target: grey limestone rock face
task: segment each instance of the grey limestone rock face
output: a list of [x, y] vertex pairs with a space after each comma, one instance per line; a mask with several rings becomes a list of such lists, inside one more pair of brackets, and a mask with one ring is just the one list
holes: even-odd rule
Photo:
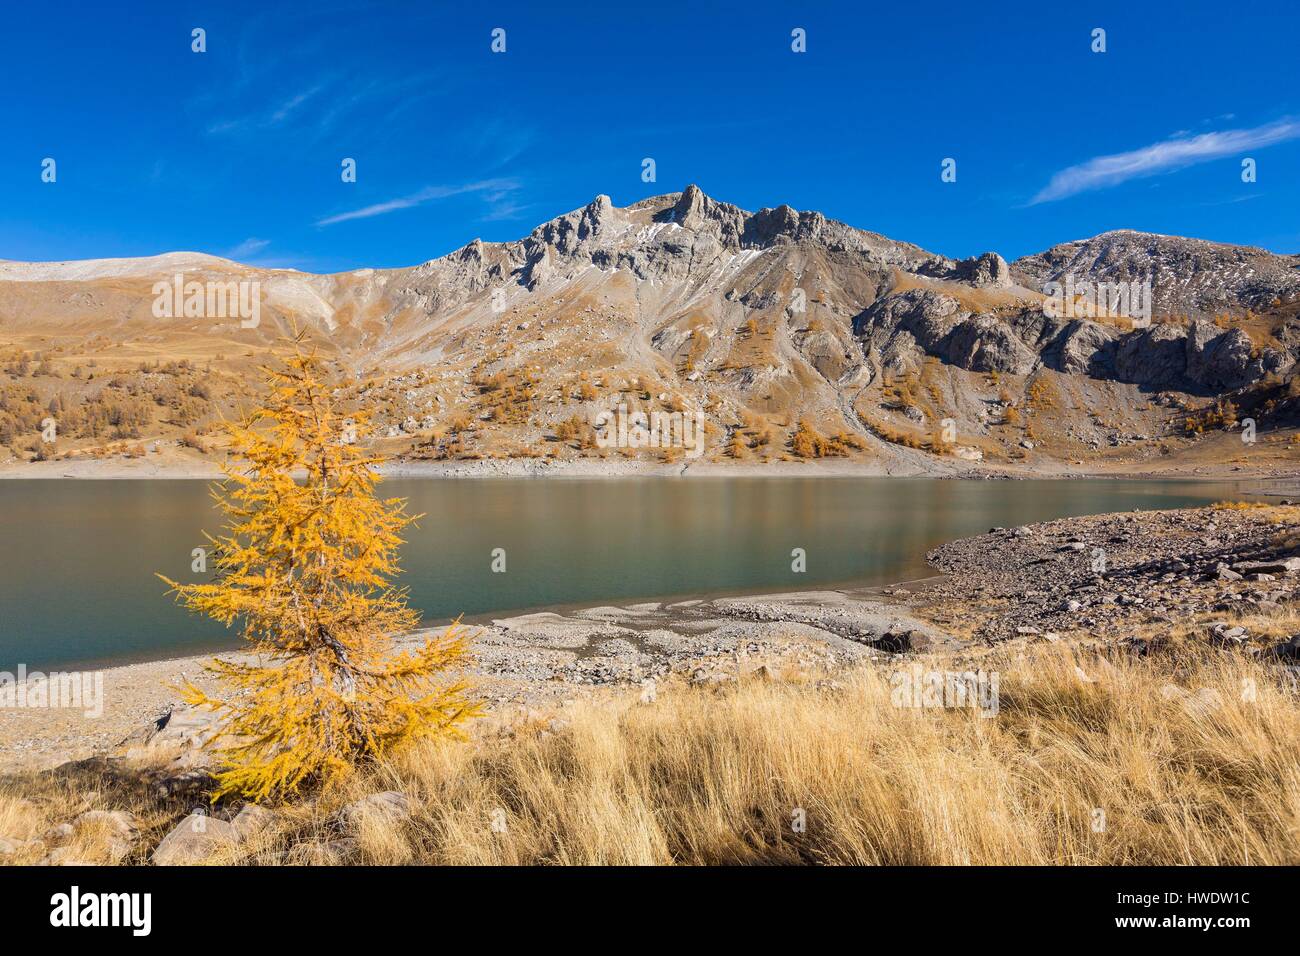
[[1062, 281], [1068, 276], [1078, 281], [1150, 281], [1157, 315], [1206, 315], [1229, 309], [1264, 308], [1276, 299], [1291, 301], [1300, 293], [1300, 270], [1295, 256], [1278, 256], [1263, 249], [1126, 230], [1115, 230], [1087, 239], [1058, 244], [1042, 252], [1023, 257], [1010, 264], [1013, 277], [1022, 285], [1039, 290], [1047, 281]]
[[948, 337], [945, 357], [949, 363], [970, 371], [981, 372], [1004, 372], [1020, 375], [1028, 374], [1037, 363], [1038, 357], [1030, 348], [1020, 341], [1006, 324], [989, 315], [981, 315], [964, 320], [956, 325]]
[[979, 256], [959, 262], [954, 270], [955, 277], [978, 287], [1008, 288], [1014, 283], [1007, 261], [995, 252], [987, 252]]

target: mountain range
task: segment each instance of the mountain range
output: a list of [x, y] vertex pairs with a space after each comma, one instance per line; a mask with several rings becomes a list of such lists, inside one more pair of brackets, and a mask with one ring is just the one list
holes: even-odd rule
[[[384, 450], [405, 459], [656, 462], [672, 468], [689, 464], [680, 448], [605, 448], [593, 440], [592, 422], [620, 405], [646, 413], [702, 413], [707, 429], [705, 460], [768, 462], [838, 457], [886, 472], [1047, 471], [1084, 464], [1138, 469], [1176, 464], [1249, 416], [1262, 441], [1221, 445], [1236, 458], [1244, 450], [1276, 467], [1294, 454], [1300, 350], [1300, 258], [1249, 247], [1125, 230], [1067, 242], [1008, 263], [994, 251], [960, 261], [786, 205], [749, 212], [690, 187], [619, 208], [604, 195], [505, 244], [472, 241], [452, 253], [410, 268], [365, 269], [329, 275], [255, 267], [197, 253], [59, 263], [0, 262], [0, 443], [17, 465], [31, 458], [98, 459], [181, 443], [183, 456], [211, 455], [221, 445], [211, 426], [255, 389], [255, 367], [299, 329], [332, 365], [341, 399], [365, 411]], [[186, 284], [252, 286], [259, 305], [257, 319], [173, 303], [159, 315], [160, 291], [179, 275]], [[59, 421], [59, 442], [41, 441], [40, 424], [49, 416]]]

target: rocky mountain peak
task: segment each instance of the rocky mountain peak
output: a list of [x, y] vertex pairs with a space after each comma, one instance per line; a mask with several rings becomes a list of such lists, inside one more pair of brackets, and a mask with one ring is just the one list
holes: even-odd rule
[[736, 206], [714, 200], [708, 196], [696, 185], [690, 184], [679, 195], [675, 203], [654, 218], [660, 221], [675, 224], [686, 230], [712, 236], [726, 249], [733, 252], [739, 250], [745, 223], [750, 214]]
[[476, 238], [454, 253], [462, 261], [477, 261], [481, 262], [483, 258], [484, 246], [481, 238]]
[[1011, 267], [1013, 276], [1023, 285], [1039, 290], [1046, 282], [1150, 282], [1156, 315], [1213, 314], [1228, 310], [1268, 308], [1274, 301], [1289, 302], [1300, 296], [1300, 262], [1294, 257], [1278, 256], [1261, 248], [1123, 229], [1102, 233], [1089, 239], [1060, 243], [1042, 252], [1016, 260]]
[[706, 216], [706, 203], [712, 202], [696, 184], [689, 184], [681, 193], [677, 202], [673, 207], [670, 214], [670, 219], [685, 228], [698, 228]]
[[978, 287], [1008, 288], [1013, 284], [1010, 268], [1003, 257], [994, 252], [987, 252], [976, 257], [960, 261], [954, 269], [955, 278]]
[[597, 222], [607, 219], [615, 208], [609, 195], [605, 194], [599, 194], [585, 207], [588, 219]]

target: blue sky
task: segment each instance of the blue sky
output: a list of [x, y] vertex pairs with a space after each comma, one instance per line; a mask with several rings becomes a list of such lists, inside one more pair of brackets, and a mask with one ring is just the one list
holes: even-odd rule
[[[10, 4], [0, 36], [0, 258], [38, 260], [141, 255], [184, 249], [315, 271], [410, 265], [447, 253], [472, 239], [510, 240], [604, 192], [619, 206], [696, 182], [710, 195], [752, 209], [789, 203], [955, 257], [995, 249], [1010, 258], [1114, 228], [1136, 228], [1300, 252], [1300, 6], [1289, 2], [965, 3], [646, 3], [242, 3], [47, 3]], [[791, 29], [807, 30], [807, 53], [791, 52]], [[192, 28], [206, 29], [207, 53], [191, 52]], [[491, 30], [506, 29], [506, 53], [491, 53]], [[357, 160], [357, 182], [340, 181], [344, 157]], [[1241, 182], [1243, 157], [1256, 159], [1257, 182]], [[1105, 28], [1107, 52], [1091, 52], [1091, 30]], [[941, 182], [941, 161], [957, 160], [957, 182]], [[57, 182], [40, 181], [44, 158], [57, 161]], [[656, 160], [657, 183], [640, 179], [645, 156]]]

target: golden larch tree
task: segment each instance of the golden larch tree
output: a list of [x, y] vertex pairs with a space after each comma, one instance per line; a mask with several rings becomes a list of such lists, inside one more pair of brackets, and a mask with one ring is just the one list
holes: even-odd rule
[[262, 407], [242, 422], [226, 424], [232, 448], [225, 481], [213, 494], [229, 521], [224, 535], [208, 536], [215, 575], [211, 583], [179, 584], [164, 577], [182, 604], [229, 626], [237, 623], [255, 658], [253, 663], [216, 659], [207, 667], [231, 693], [219, 700], [189, 683], [182, 689], [187, 703], [215, 709], [221, 718], [215, 742], [223, 758], [214, 798], [235, 793], [254, 800], [286, 798], [308, 785], [327, 783], [403, 743], [429, 736], [463, 737], [462, 723], [480, 713], [480, 705], [468, 698], [466, 683], [445, 673], [468, 662], [467, 644], [458, 624], [411, 649], [396, 654], [393, 639], [419, 625], [419, 613], [407, 606], [407, 592], [393, 587], [402, 530], [416, 519], [406, 515], [404, 500], [376, 498], [378, 458], [367, 455], [355, 443], [365, 416], [342, 417], [316, 357], [300, 350], [279, 369], [266, 369], [270, 394]]
[[727, 442], [727, 455], [733, 459], [739, 460], [749, 457], [749, 447], [743, 436], [739, 427], [737, 427], [732, 430]]

